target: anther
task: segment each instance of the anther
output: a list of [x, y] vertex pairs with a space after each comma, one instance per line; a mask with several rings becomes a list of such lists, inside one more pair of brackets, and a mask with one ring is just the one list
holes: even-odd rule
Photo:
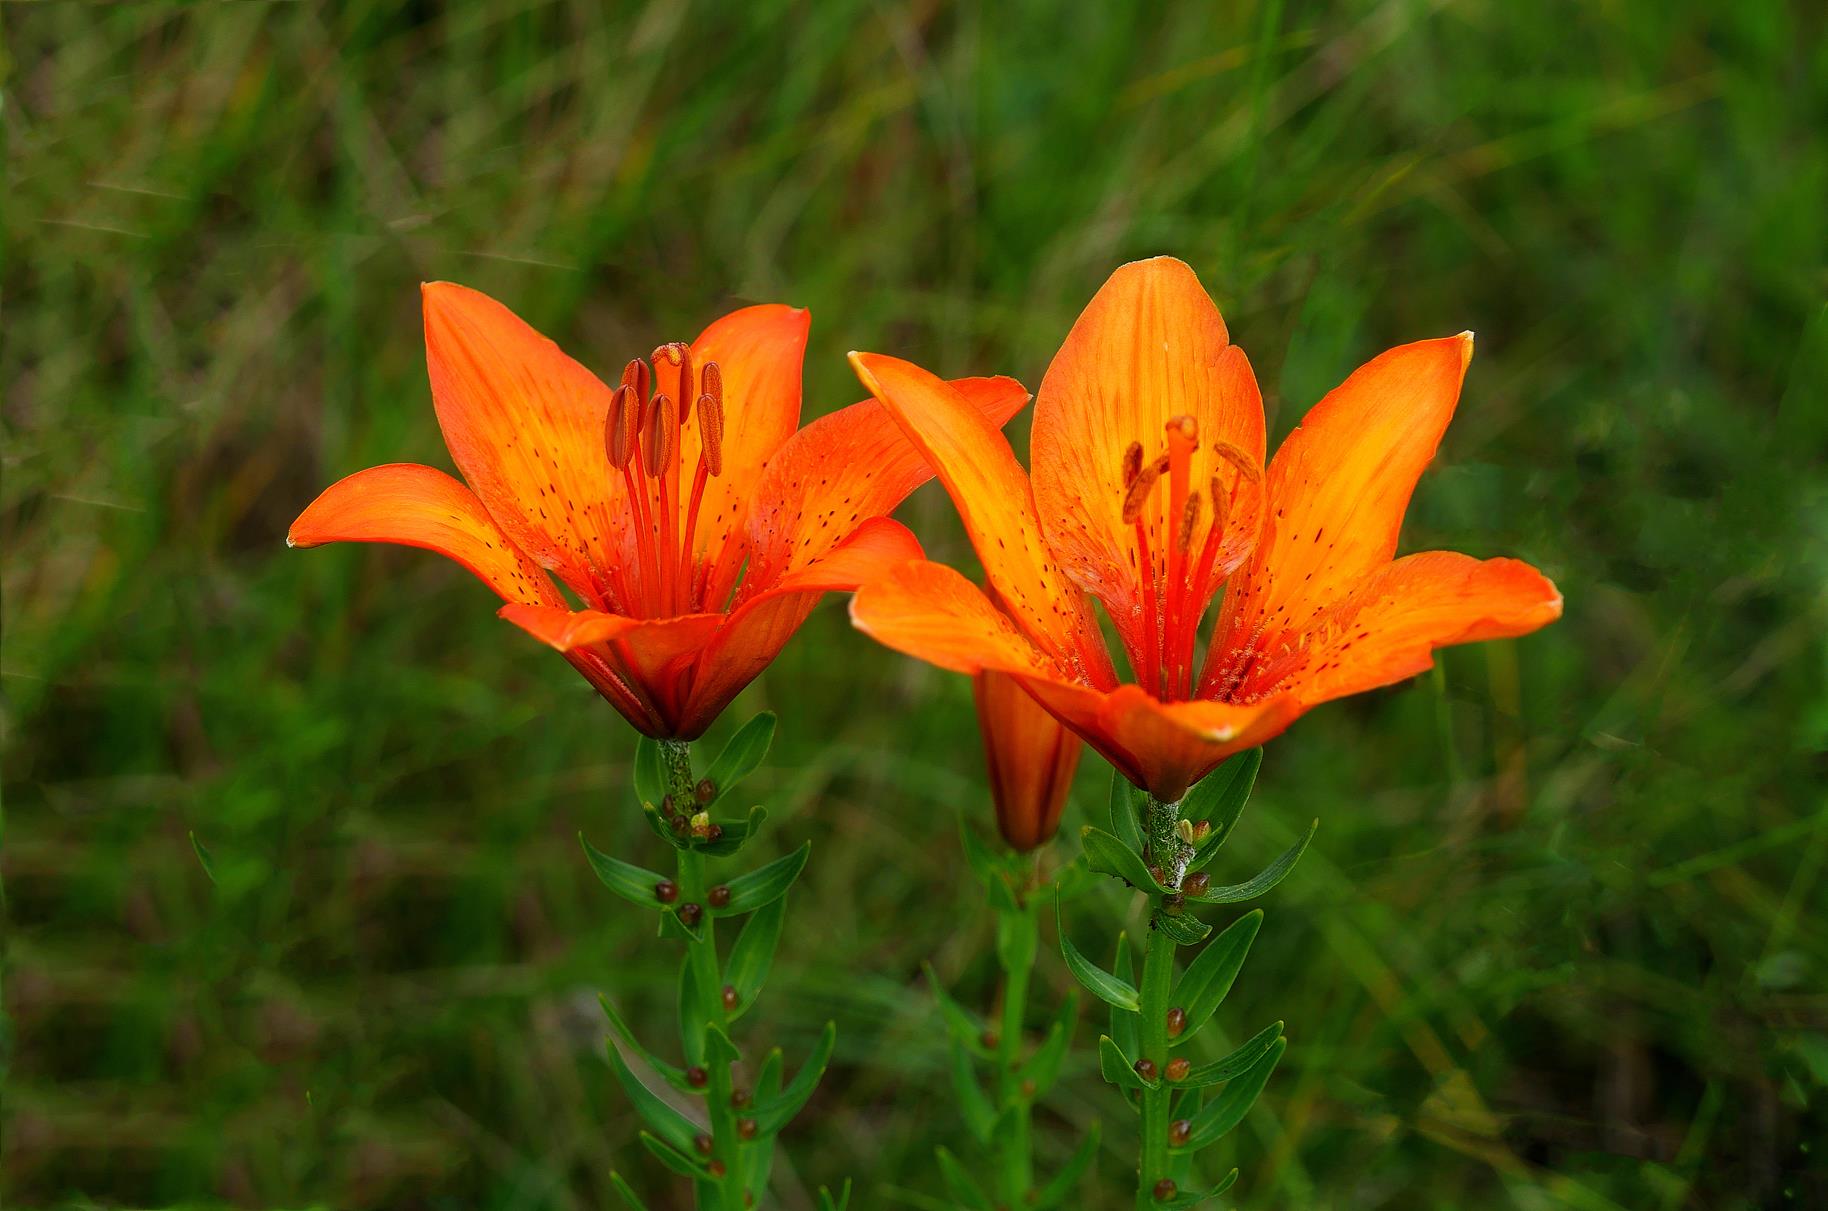
[[1141, 470], [1143, 451], [1140, 442], [1132, 442], [1126, 449], [1123, 460], [1123, 482], [1126, 489], [1134, 482]]
[[637, 408], [637, 422], [640, 418], [639, 409], [649, 400], [650, 372], [647, 364], [639, 359], [631, 359], [626, 365], [621, 378], [621, 385], [631, 389]]
[[1198, 524], [1202, 501], [1201, 495], [1195, 490], [1189, 494], [1184, 505], [1177, 535], [1177, 546], [1182, 552], [1186, 552], [1191, 544], [1194, 532]]
[[1134, 524], [1138, 519], [1156, 482], [1168, 468], [1168, 457], [1163, 455], [1143, 468], [1129, 481], [1122, 508], [1122, 519], [1125, 524]]
[[677, 411], [671, 398], [663, 393], [654, 396], [647, 418], [644, 446], [644, 467], [649, 478], [660, 478], [664, 470], [670, 467], [677, 452], [678, 430]]
[[605, 426], [605, 449], [611, 465], [619, 470], [625, 468], [634, 457], [640, 422], [640, 404], [634, 388], [624, 383], [613, 392]]
[[1214, 506], [1214, 533], [1222, 532], [1228, 518], [1229, 497], [1223, 487], [1219, 476], [1215, 473], [1210, 482], [1210, 488]]
[[[707, 391], [699, 397], [699, 426], [703, 461], [709, 474], [714, 477], [721, 474], [722, 467], [721, 448], [724, 431], [724, 411], [721, 387], [715, 392]], [[711, 362], [706, 368], [707, 376], [717, 365]]]

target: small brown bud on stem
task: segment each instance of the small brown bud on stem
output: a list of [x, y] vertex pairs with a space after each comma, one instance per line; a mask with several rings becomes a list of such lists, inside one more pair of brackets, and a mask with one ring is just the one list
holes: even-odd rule
[[712, 908], [720, 909], [728, 907], [731, 897], [730, 888], [726, 885], [718, 885], [709, 889], [707, 896], [708, 901]]
[[663, 880], [655, 885], [655, 894], [657, 899], [664, 904], [674, 903], [678, 899], [679, 891], [677, 884], [669, 880]]
[[1168, 1080], [1172, 1082], [1177, 1082], [1185, 1079], [1191, 1068], [1190, 1062], [1182, 1057], [1176, 1057], [1167, 1064], [1165, 1074]]
[[1185, 1030], [1187, 1015], [1185, 1009], [1177, 1006], [1170, 1009], [1166, 1016], [1166, 1030], [1169, 1038], [1178, 1038]]

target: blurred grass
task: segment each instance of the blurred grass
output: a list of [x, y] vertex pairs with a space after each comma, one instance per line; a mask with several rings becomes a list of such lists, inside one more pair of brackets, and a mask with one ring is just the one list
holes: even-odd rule
[[[631, 738], [570, 670], [494, 619], [487, 591], [433, 556], [372, 548], [286, 553], [286, 522], [332, 478], [383, 460], [444, 461], [424, 381], [414, 284], [449, 277], [495, 293], [598, 369], [696, 329], [735, 300], [785, 299], [813, 309], [808, 415], [857, 399], [845, 349], [893, 350], [950, 373], [1011, 371], [1033, 386], [1078, 307], [1122, 259], [1171, 250], [1195, 264], [1257, 368], [1278, 433], [1355, 364], [1395, 342], [1475, 327], [1481, 341], [1458, 420], [1413, 506], [1404, 543], [1530, 558], [1564, 586], [1568, 618], [1526, 642], [1450, 652], [1434, 677], [1316, 713], [1273, 747], [1235, 861], [1242, 872], [1319, 814], [1320, 841], [1272, 900], [1260, 947], [1221, 1020], [1233, 1034], [1284, 1016], [1295, 1046], [1234, 1146], [1240, 1207], [1797, 1208], [1828, 1204], [1828, 802], [1828, 549], [1828, 142], [1828, 31], [1818, 6], [1714, 3], [1089, 6], [654, 1], [604, 14], [591, 4], [489, 0], [473, 4], [5, 5], [4, 621], [7, 1086], [3, 1191], [8, 1206], [222, 1200], [243, 1205], [606, 1207], [615, 1165], [669, 1206], [682, 1196], [633, 1146], [634, 1121], [606, 1072], [595, 990], [609, 988], [649, 1038], [665, 1032], [669, 953], [588, 876], [574, 834], [632, 856], [650, 849], [623, 796]], [[782, 738], [757, 789], [780, 812], [761, 848], [816, 842], [769, 996], [745, 1037], [802, 1054], [827, 1015], [841, 1024], [839, 1057], [778, 1171], [779, 1205], [801, 1209], [813, 1185], [855, 1174], [864, 1207], [941, 1205], [930, 1149], [959, 1138], [921, 960], [978, 1005], [995, 997], [987, 926], [953, 840], [956, 814], [986, 815], [967, 687], [863, 642], [827, 605], [738, 708], [782, 711]], [[1130, 1154], [1127, 1115], [1083, 1057], [1041, 1117], [1044, 1166], [1097, 1117], [1110, 1129], [1087, 1206], [1118, 1205]], [[903, 512], [943, 558], [968, 558], [947, 503], [927, 488]], [[1075, 911], [1080, 944], [1107, 946], [1116, 900]], [[1068, 984], [1050, 953], [1038, 973], [1037, 1021]], [[1087, 761], [1077, 811], [1100, 800], [1103, 772]], [[213, 891], [189, 843], [192, 830], [215, 856]]]

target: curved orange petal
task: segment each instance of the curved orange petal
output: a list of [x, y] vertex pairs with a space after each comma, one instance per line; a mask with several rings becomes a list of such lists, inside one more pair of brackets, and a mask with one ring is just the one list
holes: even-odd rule
[[959, 392], [913, 363], [881, 355], [853, 352], [849, 358], [865, 386], [892, 413], [947, 489], [984, 566], [987, 579], [1011, 618], [1063, 668], [1102, 685], [1115, 682], [1096, 622], [1082, 593], [1056, 566], [1037, 522], [1029, 481], [1002, 434]]
[[1274, 637], [1303, 628], [1344, 596], [1359, 579], [1392, 559], [1405, 510], [1422, 470], [1432, 458], [1453, 413], [1473, 345], [1470, 332], [1456, 337], [1419, 342], [1391, 349], [1360, 368], [1316, 405], [1279, 448], [1268, 470], [1268, 515], [1262, 541], [1228, 588], [1221, 626], [1225, 648], [1246, 644], [1253, 635]]
[[[746, 597], [769, 587], [782, 575], [824, 555], [861, 520], [892, 512], [908, 494], [932, 476], [932, 470], [883, 405], [873, 398], [818, 418], [792, 436], [766, 465], [750, 504], [748, 524], [750, 563], [740, 592]], [[1027, 402], [1026, 388], [1011, 378], [999, 377], [955, 380], [951, 385], [973, 404], [991, 425], [999, 429]]]
[[1263, 743], [1281, 733], [1304, 709], [1292, 694], [1284, 694], [1249, 705], [1235, 705], [1202, 700], [1162, 702], [1131, 683], [1106, 693], [1044, 677], [1024, 676], [1021, 682], [1047, 709], [1079, 735], [1131, 781], [1165, 802], [1178, 802], [1189, 787], [1230, 756]]
[[307, 547], [342, 541], [395, 543], [435, 551], [461, 564], [507, 601], [549, 605], [561, 600], [543, 572], [506, 537], [470, 490], [443, 471], [424, 466], [404, 463], [379, 466], [354, 473], [325, 490], [293, 523], [287, 535], [288, 546]]
[[[746, 515], [764, 465], [798, 429], [802, 398], [802, 371], [811, 313], [778, 303], [737, 309], [710, 324], [690, 346], [695, 371], [715, 361], [722, 375], [724, 403], [721, 474], [707, 480], [694, 539], [694, 557], [710, 562], [705, 602], [726, 602], [747, 557]], [[702, 427], [695, 419], [681, 434], [682, 500], [696, 471], [702, 448]], [[656, 388], [678, 398], [678, 369], [660, 357], [654, 364]]]
[[653, 735], [680, 736], [690, 672], [699, 654], [714, 637], [725, 620], [721, 614], [699, 614], [660, 619], [635, 619], [593, 610], [571, 611], [564, 607], [507, 604], [498, 615], [568, 656], [593, 658], [574, 662], [596, 684], [586, 665], [595, 661], [613, 671], [618, 682], [658, 726], [652, 731], [615, 697], [605, 693], [637, 727]]
[[[1133, 524], [1124, 524], [1125, 451], [1139, 442], [1146, 462], [1167, 451], [1165, 428], [1171, 417], [1193, 416], [1199, 442], [1189, 461], [1188, 484], [1203, 500], [1191, 540], [1197, 553], [1215, 516], [1210, 487], [1216, 475], [1230, 493], [1241, 472], [1216, 449], [1226, 442], [1260, 468], [1265, 450], [1265, 425], [1260, 392], [1244, 353], [1230, 343], [1222, 317], [1190, 267], [1174, 258], [1161, 257], [1125, 265], [1112, 274], [1081, 314], [1047, 371], [1037, 396], [1031, 451], [1034, 496], [1043, 530], [1060, 565], [1077, 584], [1103, 601], [1132, 652], [1138, 651], [1141, 583]], [[1228, 527], [1212, 570], [1196, 591], [1202, 609], [1250, 544], [1246, 509], [1230, 510]], [[1166, 481], [1158, 485], [1144, 512], [1157, 576], [1166, 575], [1165, 555], [1181, 527], [1181, 517], [1170, 517]]]
[[620, 558], [620, 486], [609, 473], [604, 448], [604, 428], [611, 392], [601, 381], [503, 305], [475, 290], [435, 281], [422, 287], [428, 371], [435, 408], [450, 455], [492, 518], [522, 550], [592, 604], [605, 604], [606, 581], [602, 571]]
[[1082, 751], [1081, 741], [1038, 704], [1015, 678], [987, 669], [973, 678], [974, 698], [986, 755], [988, 776], [1000, 834], [1008, 844], [1020, 852], [1032, 851], [1055, 835]]
[[1559, 591], [1541, 572], [1521, 561], [1503, 558], [1482, 561], [1455, 552], [1427, 552], [1404, 557], [1371, 574], [1340, 606], [1326, 615], [1322, 629], [1309, 642], [1309, 660], [1288, 687], [1306, 706], [1393, 683], [1431, 668], [1433, 651], [1443, 646], [1524, 635], [1560, 618], [1563, 603]]
[[1039, 675], [1055, 675], [1051, 659], [1031, 642], [982, 590], [954, 569], [927, 560], [902, 564], [862, 587], [852, 601], [850, 613], [854, 626], [889, 647], [951, 671], [974, 674], [984, 669]]
[[686, 738], [700, 734], [745, 687], [771, 663], [826, 592], [854, 590], [899, 565], [923, 557], [922, 549], [910, 531], [890, 518], [870, 518], [825, 555], [779, 579], [775, 585], [736, 608], [706, 645], [698, 661], [682, 722]]

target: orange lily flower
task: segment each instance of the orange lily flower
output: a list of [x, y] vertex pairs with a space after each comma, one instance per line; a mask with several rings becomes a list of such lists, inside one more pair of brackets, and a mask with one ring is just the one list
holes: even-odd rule
[[[887, 645], [954, 671], [1007, 673], [1137, 785], [1169, 803], [1229, 756], [1274, 737], [1315, 704], [1402, 680], [1430, 667], [1436, 647], [1530, 633], [1561, 615], [1562, 597], [1541, 573], [1519, 561], [1430, 552], [1394, 558], [1398, 532], [1411, 492], [1449, 423], [1472, 350], [1471, 334], [1404, 345], [1372, 359], [1314, 407], [1264, 471], [1265, 425], [1260, 393], [1248, 362], [1190, 267], [1163, 257], [1120, 267], [1082, 313], [1046, 374], [1035, 405], [1031, 482], [1003, 437], [954, 390], [910, 362], [853, 352], [853, 367], [934, 466], [960, 512], [996, 600], [949, 567], [912, 561], [866, 587], [851, 603], [854, 624]], [[1105, 607], [1134, 677], [1120, 684], [1088, 597]], [[1225, 596], [1202, 660], [1198, 655], [1201, 619], [1223, 586]]]
[[[695, 739], [783, 647], [825, 591], [848, 591], [885, 569], [923, 554], [912, 534], [887, 516], [931, 471], [877, 402], [870, 399], [799, 427], [802, 363], [809, 325], [808, 312], [781, 305], [749, 306], [716, 320], [694, 342], [663, 345], [647, 361], [632, 360], [613, 390], [494, 299], [455, 284], [430, 283], [422, 289], [428, 366], [434, 406], [450, 453], [468, 486], [434, 467], [395, 463], [356, 473], [329, 488], [293, 523], [287, 542], [300, 548], [338, 541], [390, 542], [430, 549], [461, 563], [506, 601], [499, 614], [559, 651], [637, 730], [657, 738]], [[1026, 403], [1026, 391], [1011, 379], [966, 379], [950, 385], [984, 423], [997, 428]], [[573, 610], [547, 573], [585, 607]]]
[[1029, 852], [1044, 844], [1055, 835], [1082, 751], [1081, 741], [1044, 709], [1014, 678], [986, 668], [973, 677], [973, 689], [999, 831], [1004, 840], [1018, 852]]

